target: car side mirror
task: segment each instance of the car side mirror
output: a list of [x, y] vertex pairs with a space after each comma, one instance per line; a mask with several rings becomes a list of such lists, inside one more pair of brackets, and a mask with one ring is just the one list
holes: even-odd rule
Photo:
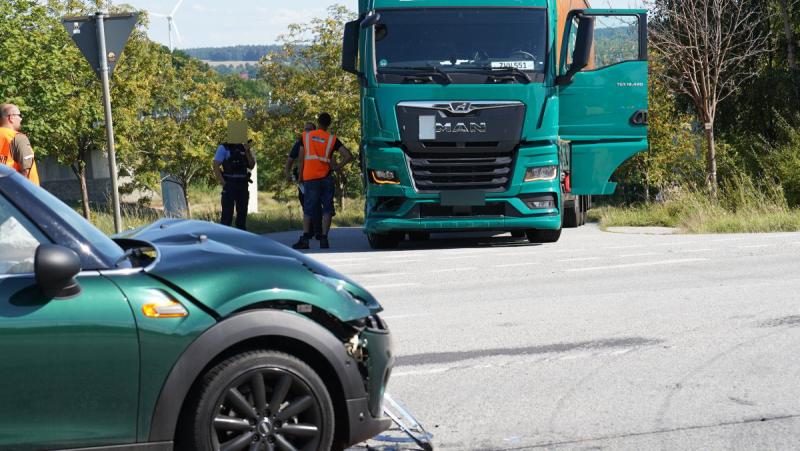
[[558, 85], [570, 84], [575, 75], [588, 65], [590, 59], [593, 42], [595, 18], [588, 16], [582, 16], [579, 20], [578, 28], [574, 50], [572, 54], [572, 60], [569, 70], [563, 75], [558, 76], [556, 81]]
[[82, 291], [75, 277], [81, 270], [81, 262], [79, 256], [72, 250], [62, 246], [51, 244], [42, 244], [37, 247], [34, 258], [34, 270], [36, 283], [47, 298], [64, 299], [76, 296]]

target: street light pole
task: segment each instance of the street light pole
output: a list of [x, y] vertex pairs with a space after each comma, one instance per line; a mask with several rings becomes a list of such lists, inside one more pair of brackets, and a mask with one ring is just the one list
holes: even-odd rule
[[99, 52], [100, 72], [103, 91], [106, 129], [107, 135], [109, 166], [111, 182], [112, 198], [114, 213], [114, 225], [116, 234], [122, 232], [122, 221], [119, 197], [113, 126], [109, 77], [108, 55], [106, 49], [106, 44], [104, 24], [105, 12], [97, 12], [95, 15], [97, 35], [97, 43]]

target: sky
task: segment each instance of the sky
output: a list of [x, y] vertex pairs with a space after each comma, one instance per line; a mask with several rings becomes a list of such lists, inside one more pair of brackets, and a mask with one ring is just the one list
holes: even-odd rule
[[[324, 17], [327, 7], [332, 3], [326, 0], [185, 0], [174, 17], [183, 41], [174, 44], [177, 48], [210, 47], [250, 44], [272, 44], [277, 42], [278, 36], [286, 32], [290, 23], [304, 23], [314, 17]], [[115, 4], [125, 3], [151, 12], [168, 14], [179, 0], [113, 0]], [[168, 41], [167, 23], [166, 19], [152, 16], [148, 33], [151, 39], [166, 45]], [[589, 0], [593, 7], [606, 7], [610, 5], [617, 8], [632, 7], [640, 7], [644, 0]], [[337, 1], [352, 10], [357, 10], [357, 0], [341, 0]]]

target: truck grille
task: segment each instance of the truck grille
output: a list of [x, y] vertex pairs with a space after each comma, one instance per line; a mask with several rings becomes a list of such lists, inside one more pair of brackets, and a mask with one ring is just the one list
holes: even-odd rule
[[419, 153], [408, 153], [409, 164], [412, 176], [417, 190], [421, 192], [433, 192], [445, 190], [464, 189], [480, 189], [492, 192], [506, 191], [507, 187], [513, 172], [514, 152], [504, 152], [500, 153], [475, 151], [454, 153], [428, 151], [423, 154]]

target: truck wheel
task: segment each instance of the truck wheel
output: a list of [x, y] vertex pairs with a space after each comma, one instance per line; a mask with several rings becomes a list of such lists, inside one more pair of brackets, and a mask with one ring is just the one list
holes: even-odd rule
[[534, 229], [526, 232], [529, 242], [534, 243], [550, 243], [557, 242], [560, 237], [562, 229], [555, 230], [541, 229]]
[[562, 216], [562, 227], [569, 228], [574, 228], [580, 226], [580, 203], [578, 198], [571, 202], [571, 208], [565, 201]]
[[309, 450], [330, 449], [334, 438], [334, 412], [331, 399], [323, 381], [313, 369], [294, 356], [274, 351], [252, 351], [236, 355], [218, 364], [203, 376], [201, 390], [191, 415], [188, 449], [203, 451], [226, 449], [288, 449]]
[[430, 232], [409, 232], [408, 236], [410, 241], [426, 241], [430, 239]]
[[389, 249], [396, 248], [403, 236], [399, 234], [393, 233], [384, 234], [374, 233], [368, 233], [367, 236], [370, 247], [374, 249]]

